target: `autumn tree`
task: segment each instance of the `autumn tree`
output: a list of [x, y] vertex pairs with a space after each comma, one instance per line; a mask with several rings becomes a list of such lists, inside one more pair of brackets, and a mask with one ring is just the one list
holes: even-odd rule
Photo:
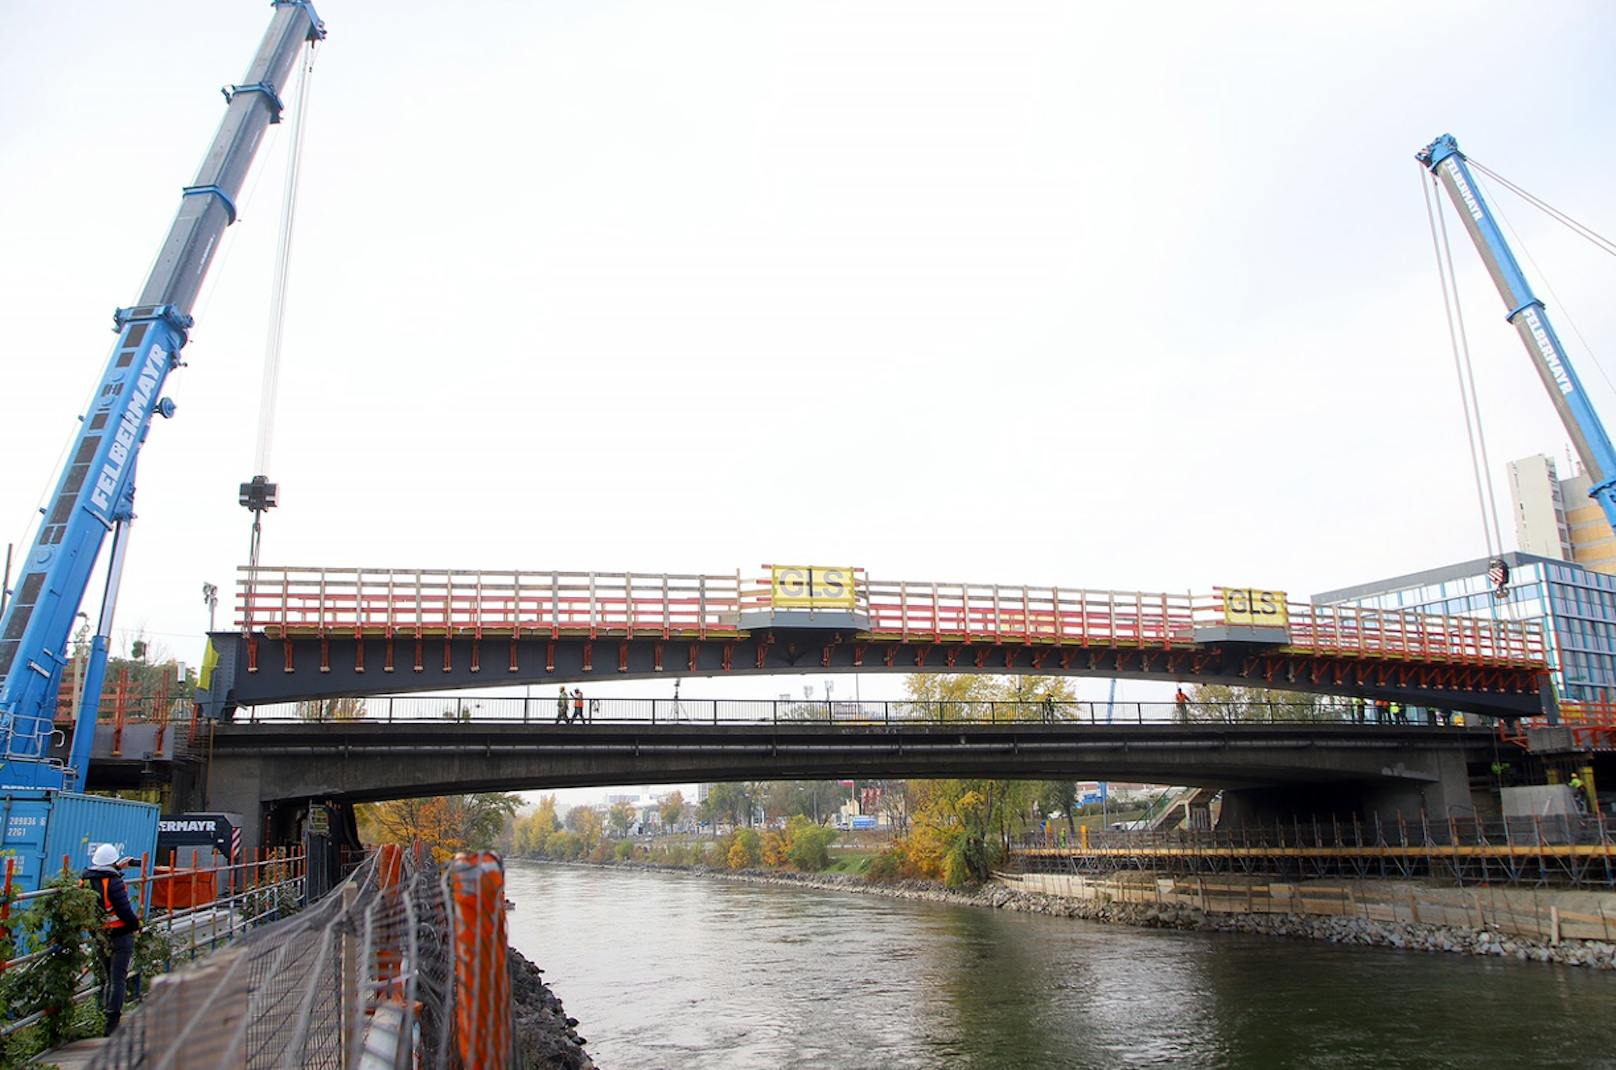
[[675, 790], [660, 801], [659, 812], [663, 825], [670, 829], [676, 826], [685, 813], [687, 805], [681, 791]]
[[366, 699], [362, 697], [333, 697], [331, 698], [299, 701], [296, 705], [296, 715], [300, 720], [319, 722], [344, 721], [354, 721], [364, 719], [367, 712]]
[[[970, 778], [909, 782], [906, 800], [910, 817], [909, 831], [895, 842], [889, 861], [900, 875], [937, 879], [953, 885], [986, 880], [1006, 853], [1012, 840], [1028, 823], [1041, 786], [1034, 782]], [[1052, 705], [1074, 701], [1069, 683], [1063, 679], [1037, 676], [915, 675], [905, 682], [910, 696], [927, 715], [942, 720], [980, 719], [989, 714], [1001, 720], [1041, 720], [1048, 716]]]
[[599, 811], [593, 807], [583, 806], [575, 806], [567, 812], [565, 826], [576, 835], [586, 851], [594, 849], [601, 841], [603, 834], [603, 822]]
[[359, 805], [356, 809], [356, 818], [362, 840], [368, 843], [409, 843], [420, 840], [430, 846], [437, 858], [444, 859], [460, 851], [488, 849], [500, 834], [506, 820], [514, 814], [522, 802], [519, 796], [503, 793], [448, 796], [401, 800]]
[[515, 833], [515, 847], [518, 854], [548, 857], [551, 840], [561, 828], [561, 823], [557, 816], [556, 798], [553, 794], [541, 797], [539, 804], [531, 813], [524, 814], [517, 819]]

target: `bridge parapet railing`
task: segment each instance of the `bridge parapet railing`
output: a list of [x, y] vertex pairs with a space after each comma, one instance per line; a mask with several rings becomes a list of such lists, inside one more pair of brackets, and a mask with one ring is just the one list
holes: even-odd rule
[[[1288, 724], [1464, 727], [1465, 717], [1445, 711], [1411, 708], [1392, 713], [1341, 700], [1285, 702], [1105, 702], [1045, 700], [1035, 696], [1020, 701], [740, 699], [585, 697], [581, 723], [596, 725], [647, 726], [708, 725], [822, 725], [873, 726], [947, 724], [1151, 725]], [[331, 702], [293, 702], [242, 707], [235, 715], [237, 723], [356, 723], [575, 724], [572, 693], [551, 692], [529, 696], [451, 695], [376, 696]]]
[[[1288, 647], [1317, 653], [1400, 660], [1432, 661], [1458, 665], [1546, 665], [1547, 651], [1540, 622], [1429, 614], [1413, 610], [1388, 610], [1352, 605], [1317, 605], [1310, 602], [1286, 601]], [[1196, 601], [1197, 626], [1210, 628], [1228, 620], [1223, 589], [1218, 588], [1210, 598]]]
[[737, 634], [742, 603], [740, 573], [726, 575], [613, 573], [242, 567], [237, 594], [237, 625], [247, 632], [417, 636], [449, 634], [552, 635], [596, 634], [697, 637]]
[[[240, 569], [235, 623], [247, 633], [414, 637], [446, 635], [711, 638], [740, 636], [743, 614], [772, 609], [771, 581], [724, 575], [617, 572], [559, 572], [264, 567]], [[1228, 621], [1222, 588], [1210, 594], [1090, 590], [1072, 587], [878, 580], [858, 574], [854, 612], [878, 641], [1125, 647], [1169, 650], [1195, 648], [1198, 632]], [[1290, 602], [1285, 630], [1288, 649], [1331, 656], [1434, 662], [1459, 666], [1533, 666], [1546, 664], [1546, 648], [1539, 623]]]

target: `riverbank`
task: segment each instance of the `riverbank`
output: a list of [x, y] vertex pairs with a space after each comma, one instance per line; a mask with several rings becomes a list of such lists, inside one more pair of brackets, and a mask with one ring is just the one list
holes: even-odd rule
[[586, 1039], [577, 1034], [578, 1020], [567, 1015], [561, 1001], [542, 979], [543, 971], [514, 948], [509, 948], [508, 961], [512, 998], [512, 1026], [517, 1066], [524, 1070], [595, 1070], [595, 1065], [585, 1050]]
[[[1472, 901], [1482, 926], [1420, 921], [1422, 896], [1426, 912], [1451, 909], [1443, 902], [1455, 890], [1426, 888], [1402, 882], [1318, 882], [1282, 886], [1305, 891], [1259, 912], [1249, 889], [1244, 895], [1209, 895], [1204, 883], [1189, 892], [1165, 891], [1152, 874], [1129, 873], [1101, 879], [1007, 874], [983, 886], [955, 890], [927, 881], [872, 882], [846, 875], [668, 866], [642, 862], [593, 863], [575, 862], [554, 864], [691, 874], [740, 883], [800, 887], [1029, 913], [1148, 928], [1239, 933], [1428, 952], [1506, 958], [1616, 971], [1616, 941], [1532, 935], [1509, 923], [1494, 902]], [[1601, 903], [1598, 918], [1616, 932], [1616, 912], [1606, 913]], [[1574, 896], [1601, 898], [1597, 893], [1547, 893], [1558, 899]], [[1408, 903], [1407, 914], [1401, 917], [1396, 906], [1377, 909], [1381, 903]], [[1289, 904], [1331, 911], [1321, 914], [1283, 908]], [[1506, 903], [1510, 915], [1520, 915], [1516, 903]], [[1550, 907], [1559, 929], [1560, 908]], [[1567, 910], [1567, 917], [1586, 916]]]

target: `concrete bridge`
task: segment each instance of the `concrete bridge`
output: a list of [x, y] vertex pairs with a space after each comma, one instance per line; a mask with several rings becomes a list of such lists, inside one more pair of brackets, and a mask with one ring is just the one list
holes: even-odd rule
[[651, 700], [613, 700], [636, 706], [628, 715], [604, 705], [588, 723], [554, 724], [554, 700], [450, 698], [373, 703], [352, 719], [316, 721], [293, 717], [206, 723], [190, 754], [206, 770], [194, 779], [201, 794], [194, 806], [243, 813], [250, 838], [290, 836], [296, 816], [311, 802], [340, 807], [354, 802], [484, 791], [538, 790], [565, 787], [776, 779], [991, 777], [1007, 779], [1119, 779], [1223, 788], [1225, 821], [1354, 814], [1367, 818], [1474, 812], [1470, 780], [1492, 760], [1494, 735], [1484, 727], [1324, 719], [1310, 706], [1299, 720], [1289, 706], [1258, 711], [1259, 720], [1171, 722], [1172, 704], [1131, 709], [1130, 723], [1103, 720], [1103, 705], [868, 703], [681, 702], [675, 715], [667, 699], [660, 716]]

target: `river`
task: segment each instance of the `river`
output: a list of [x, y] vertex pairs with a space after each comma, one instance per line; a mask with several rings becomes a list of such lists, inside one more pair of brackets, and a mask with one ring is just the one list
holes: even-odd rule
[[1616, 975], [1564, 967], [1222, 934], [1150, 930], [875, 896], [733, 883], [693, 875], [580, 868], [513, 862], [509, 871], [511, 943], [542, 966], [602, 1070], [844, 1070], [917, 1068], [1294, 1067], [1616, 1067], [1607, 1039], [1616, 1004]]

